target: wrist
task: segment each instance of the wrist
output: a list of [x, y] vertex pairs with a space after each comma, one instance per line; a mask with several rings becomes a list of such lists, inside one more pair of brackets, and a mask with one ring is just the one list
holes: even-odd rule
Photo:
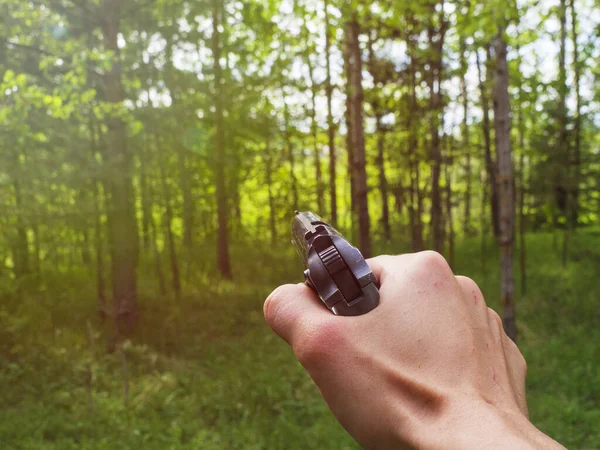
[[468, 401], [455, 408], [450, 406], [433, 428], [420, 435], [424, 438], [422, 442], [414, 442], [416, 448], [441, 449], [479, 449], [483, 448], [532, 450], [537, 449], [564, 449], [564, 447], [540, 431], [519, 411], [508, 411], [482, 401]]
[[505, 410], [482, 401], [480, 405], [467, 405], [462, 418], [458, 417], [459, 422], [451, 429], [455, 430], [451, 434], [453, 441], [451, 445], [456, 448], [467, 449], [493, 448], [498, 449], [565, 449], [561, 445], [537, 429], [519, 409], [511, 410]]

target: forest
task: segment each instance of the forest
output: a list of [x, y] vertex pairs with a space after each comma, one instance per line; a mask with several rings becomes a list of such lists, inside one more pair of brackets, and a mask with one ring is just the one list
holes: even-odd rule
[[528, 395], [532, 423], [569, 448], [600, 448], [600, 238], [600, 2], [596, 0], [421, 0], [415, 1], [295, 0], [1, 0], [0, 7], [0, 449], [358, 449], [334, 419], [293, 354], [265, 325], [261, 310], [264, 299], [278, 284], [302, 281], [302, 266], [289, 240], [294, 210], [312, 210], [336, 227], [367, 256], [433, 249], [443, 254], [455, 272], [474, 278], [529, 362]]

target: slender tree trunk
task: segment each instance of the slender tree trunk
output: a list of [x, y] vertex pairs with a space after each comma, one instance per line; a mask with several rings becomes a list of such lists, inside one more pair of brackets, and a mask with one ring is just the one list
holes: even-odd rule
[[[559, 85], [558, 89], [559, 95], [558, 113], [559, 127], [558, 149], [557, 156], [560, 162], [556, 163], [563, 165], [562, 170], [557, 171], [557, 185], [556, 194], [557, 212], [562, 205], [565, 219], [565, 223], [562, 248], [562, 265], [566, 266], [568, 255], [568, 246], [570, 231], [570, 198], [572, 181], [571, 176], [571, 153], [569, 147], [567, 125], [567, 107], [566, 103], [568, 90], [567, 86], [566, 55], [567, 23], [566, 24], [567, 9], [566, 0], [560, 0], [559, 9], [560, 35], [559, 66]], [[564, 194], [564, 204], [561, 205], [560, 197]]]
[[[137, 242], [131, 174], [131, 156], [127, 149], [125, 124], [121, 118], [115, 116], [108, 119], [107, 143], [108, 147], [106, 152], [108, 172], [112, 174], [109, 182], [111, 205], [110, 235], [113, 275], [113, 289], [116, 323], [126, 328], [133, 328], [137, 315], [136, 258]], [[120, 104], [125, 99], [121, 78], [120, 50], [118, 44], [119, 27], [122, 4], [120, 0], [104, 0], [102, 10], [104, 14], [102, 30], [104, 49], [113, 53], [113, 65], [104, 75], [104, 91], [106, 103]]]
[[[410, 73], [410, 84], [411, 90], [409, 107], [406, 112], [408, 121], [407, 128], [409, 132], [408, 141], [408, 153], [410, 174], [411, 198], [411, 222], [412, 250], [416, 252], [424, 249], [422, 233], [422, 196], [420, 190], [420, 164], [418, 150], [418, 127], [419, 107], [417, 99], [416, 58], [416, 48], [413, 37], [409, 36], [407, 45], [410, 59], [409, 71]], [[410, 17], [409, 21], [414, 28], [414, 20]]]
[[[193, 252], [194, 204], [192, 195], [189, 170], [187, 164], [186, 150], [180, 136], [175, 135], [174, 140], [174, 144], [177, 156], [179, 181], [179, 188], [181, 192], [183, 203], [182, 219], [183, 225], [183, 243], [186, 250], [188, 267], [191, 263]], [[166, 52], [166, 61], [165, 80], [167, 88], [171, 97], [171, 109], [176, 116], [180, 115], [179, 106], [179, 93], [176, 88], [176, 84], [173, 75], [175, 71], [173, 60], [174, 36], [175, 30], [171, 30], [167, 35]]]
[[446, 193], [445, 197], [446, 203], [447, 225], [448, 233], [447, 231], [449, 249], [448, 254], [448, 260], [450, 267], [454, 268], [454, 255], [455, 251], [454, 240], [454, 226], [452, 210], [452, 176], [453, 148], [452, 135], [446, 135], [447, 145], [447, 161], [445, 165], [445, 169]]
[[149, 219], [150, 230], [151, 236], [150, 235], [151, 248], [154, 259], [154, 267], [156, 279], [158, 283], [159, 292], [163, 297], [167, 295], [167, 291], [165, 277], [162, 264], [162, 256], [158, 246], [157, 226], [153, 213], [152, 215], [154, 199], [157, 197], [155, 187], [150, 183], [148, 194], [149, 209], [151, 213]]
[[315, 167], [316, 189], [317, 207], [320, 214], [323, 214], [325, 209], [324, 204], [324, 190], [323, 186], [321, 164], [319, 152], [318, 137], [318, 125], [316, 117], [316, 103], [317, 89], [313, 74], [313, 67], [309, 54], [307, 57], [307, 63], [309, 71], [309, 75], [311, 82], [311, 109], [310, 113], [311, 121], [311, 131], [313, 142], [313, 154]]
[[331, 63], [330, 59], [331, 47], [331, 28], [329, 23], [328, 0], [324, 0], [325, 24], [325, 45], [326, 67], [326, 78], [325, 83], [326, 87], [327, 107], [328, 138], [329, 156], [329, 179], [331, 222], [334, 227], [337, 227], [337, 200], [336, 177], [336, 159], [335, 136], [335, 126], [333, 120], [332, 106], [333, 88], [331, 80]]
[[[172, 279], [172, 286], [175, 298], [179, 299], [181, 294], [181, 288], [180, 273], [174, 234], [172, 228], [173, 215], [171, 203], [171, 196], [169, 187], [167, 181], [167, 177], [165, 169], [166, 162], [163, 157], [159, 157], [159, 166], [163, 198], [165, 203], [165, 214], [163, 218], [164, 229], [166, 233]], [[159, 139], [157, 134], [155, 134], [156, 148], [157, 154], [161, 155], [161, 148]]]
[[297, 181], [295, 170], [295, 159], [293, 146], [291, 138], [290, 127], [290, 119], [289, 108], [286, 100], [284, 97], [284, 137], [287, 153], [288, 160], [290, 167], [291, 188], [292, 196], [292, 202], [294, 210], [299, 210], [299, 199]]
[[[525, 125], [523, 115], [522, 105], [524, 100], [524, 93], [521, 85], [519, 85], [518, 118], [519, 162], [518, 178], [519, 194], [519, 261], [521, 288], [521, 294], [526, 295], [527, 278], [526, 269], [526, 240], [525, 236], [526, 228], [525, 203], [526, 196], [525, 173]], [[517, 53], [519, 56], [519, 70], [522, 62], [520, 54], [520, 50], [517, 46]]]
[[152, 217], [150, 220], [150, 225], [152, 236], [151, 240], [152, 246], [152, 250], [154, 255], [155, 269], [155, 274], [158, 281], [159, 291], [162, 296], [166, 296], [167, 292], [166, 288], [166, 284], [161, 260], [162, 260], [161, 255], [158, 249], [157, 240], [157, 236], [155, 219]]
[[14, 181], [13, 185], [15, 197], [15, 204], [17, 212], [16, 217], [17, 227], [17, 239], [14, 245], [15, 250], [14, 253], [15, 257], [14, 272], [16, 278], [19, 278], [30, 273], [29, 250], [29, 245], [26, 226], [23, 216], [23, 205], [21, 187], [21, 183], [18, 179]]
[[[84, 217], [80, 226], [80, 235], [81, 257], [81, 261], [84, 266], [91, 266], [91, 259], [89, 234], [87, 217], [88, 216]], [[85, 210], [89, 202], [88, 193], [87, 189], [80, 189], [78, 197], [78, 201], [82, 210]]]
[[358, 238], [359, 248], [365, 257], [369, 257], [371, 253], [370, 224], [368, 204], [368, 189], [367, 184], [362, 104], [363, 100], [362, 79], [362, 63], [359, 42], [359, 26], [355, 13], [344, 25], [346, 53], [345, 61], [348, 77], [348, 103], [349, 107], [347, 111], [350, 126], [348, 131], [351, 147], [353, 175], [355, 182], [355, 199], [359, 233]]
[[218, 223], [217, 256], [219, 270], [225, 279], [231, 279], [232, 275], [229, 254], [228, 217], [227, 194], [226, 190], [225, 169], [226, 161], [224, 112], [223, 107], [223, 87], [222, 70], [220, 61], [221, 55], [221, 37], [220, 24], [222, 0], [213, 0], [213, 22], [212, 47], [214, 63], [215, 117], [215, 162], [216, 196]]
[[385, 131], [381, 122], [381, 114], [376, 112], [376, 125], [377, 147], [378, 150], [376, 163], [379, 171], [379, 188], [381, 196], [382, 208], [381, 224], [382, 224], [384, 237], [387, 242], [391, 241], [391, 234], [389, 208], [388, 183], [385, 168]]
[[573, 166], [572, 175], [574, 182], [572, 188], [572, 196], [569, 204], [571, 207], [570, 216], [567, 222], [571, 222], [572, 227], [577, 227], [579, 211], [579, 182], [581, 174], [581, 94], [580, 90], [581, 78], [581, 64], [579, 60], [578, 27], [577, 13], [575, 7], [575, 0], [570, 0], [571, 23], [572, 29], [573, 61], [574, 86], [576, 102], [573, 135], [574, 133]]
[[465, 153], [465, 190], [464, 203], [463, 226], [463, 232], [465, 236], [469, 236], [471, 232], [471, 202], [472, 180], [470, 137], [468, 122], [469, 112], [469, 107], [467, 85], [466, 75], [468, 70], [468, 61], [467, 63], [468, 54], [464, 35], [460, 40], [460, 55], [461, 77], [461, 92], [463, 112], [462, 134], [463, 146], [463, 150]]
[[498, 239], [499, 233], [498, 202], [498, 191], [496, 179], [496, 164], [492, 155], [489, 110], [489, 104], [487, 90], [487, 83], [484, 82], [482, 72], [481, 64], [478, 51], [476, 51], [476, 57], [479, 80], [480, 93], [481, 99], [481, 105], [483, 113], [483, 121], [482, 121], [484, 141], [484, 152], [485, 164], [487, 175], [487, 180], [490, 187], [491, 201], [491, 218], [494, 237]]
[[443, 15], [443, 0], [442, 2], [442, 23], [438, 32], [431, 24], [428, 31], [429, 43], [432, 51], [431, 68], [429, 76], [430, 108], [430, 123], [431, 143], [430, 152], [432, 189], [431, 190], [431, 220], [433, 249], [439, 252], [443, 252], [443, 215], [440, 183], [441, 167], [441, 154], [439, 130], [440, 126], [440, 118], [442, 107], [442, 93], [441, 88], [442, 76], [442, 59], [443, 45], [445, 34], [445, 27]]
[[[389, 214], [388, 184], [385, 169], [385, 129], [382, 123], [382, 118], [381, 103], [376, 97], [371, 103], [373, 108], [376, 122], [376, 137], [377, 155], [376, 164], [378, 168], [379, 176], [379, 188], [381, 196], [382, 215], [380, 220], [383, 230], [384, 239], [388, 242], [391, 240], [391, 234]], [[378, 83], [381, 78], [377, 65], [372, 45], [373, 41], [369, 33], [368, 47], [369, 59], [369, 70], [375, 82], [374, 90], [379, 89]], [[376, 91], [373, 96], [377, 96]]]
[[515, 211], [514, 204], [514, 183], [510, 136], [510, 104], [508, 88], [509, 84], [509, 77], [507, 59], [507, 45], [503, 37], [504, 29], [500, 27], [495, 42], [496, 68], [495, 79], [494, 108], [494, 117], [496, 144], [498, 159], [498, 173], [500, 232], [499, 242], [501, 251], [501, 283], [503, 314], [503, 322], [506, 333], [514, 342], [517, 338], [516, 317], [514, 299], [513, 248], [514, 222]]
[[142, 218], [141, 216], [142, 226], [142, 243], [143, 249], [147, 251], [150, 247], [150, 211], [148, 207], [149, 204], [148, 199], [148, 186], [147, 171], [145, 167], [146, 163], [143, 158], [139, 158], [140, 168], [140, 184], [141, 206]]
[[486, 207], [488, 204], [488, 190], [490, 187], [489, 183], [487, 183], [487, 176], [482, 171], [481, 178], [481, 212], [480, 217], [481, 239], [481, 244], [480, 248], [481, 252], [481, 265], [483, 277], [485, 278], [487, 271], [487, 256], [486, 241], [488, 230], [486, 222]]
[[266, 177], [265, 181], [267, 186], [269, 209], [269, 224], [271, 240], [271, 244], [275, 244], [277, 239], [276, 220], [276, 214], [272, 175], [273, 169], [273, 156], [271, 152], [270, 139], [269, 134], [266, 139], [265, 157], [265, 171]]
[[[106, 286], [104, 270], [104, 251], [102, 225], [102, 207], [103, 203], [102, 194], [100, 190], [100, 181], [96, 173], [92, 178], [92, 184], [94, 216], [94, 244], [95, 260], [97, 308], [97, 314], [103, 319], [107, 316], [106, 301], [106, 294], [105, 292]], [[96, 131], [93, 114], [88, 123], [91, 151], [93, 160], [95, 161], [98, 150]], [[99, 165], [94, 168], [94, 173], [99, 169]]]
[[41, 282], [42, 278], [41, 255], [41, 244], [40, 237], [39, 224], [34, 223], [32, 227], [34, 254], [34, 267], [33, 267], [37, 282]]

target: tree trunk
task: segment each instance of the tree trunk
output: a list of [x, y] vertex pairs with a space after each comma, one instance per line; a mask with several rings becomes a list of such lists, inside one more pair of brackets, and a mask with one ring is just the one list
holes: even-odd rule
[[220, 62], [221, 52], [220, 38], [222, 33], [219, 29], [221, 13], [222, 1], [214, 0], [213, 5], [213, 20], [212, 47], [214, 64], [215, 116], [215, 162], [216, 196], [218, 223], [217, 254], [218, 265], [221, 275], [226, 279], [232, 278], [229, 254], [228, 217], [228, 209], [225, 176], [226, 172], [225, 137], [223, 104], [223, 87], [222, 70]]
[[[180, 136], [175, 135], [174, 141], [177, 157], [179, 181], [179, 188], [181, 192], [183, 201], [182, 221], [183, 223], [183, 243], [187, 253], [188, 258], [188, 268], [191, 263], [193, 252], [194, 207], [192, 195], [189, 170], [187, 166], [186, 150]], [[175, 30], [171, 30], [167, 32], [166, 40], [165, 57], [166, 61], [165, 80], [166, 86], [171, 97], [171, 109], [176, 116], [182, 113], [178, 110], [179, 102], [179, 93], [176, 88], [176, 84], [173, 79], [173, 75], [175, 70], [173, 62], [173, 47], [175, 46], [174, 37]]]
[[42, 279], [41, 254], [41, 244], [39, 226], [37, 223], [34, 223], [32, 227], [34, 254], [34, 264], [33, 268], [36, 278], [36, 282], [40, 283]]
[[[181, 294], [181, 287], [179, 266], [174, 235], [172, 229], [172, 224], [173, 216], [171, 204], [171, 197], [164, 166], [166, 164], [162, 163], [160, 165], [160, 172], [163, 195], [165, 203], [165, 215], [163, 220], [165, 232], [167, 236], [167, 240], [171, 270], [172, 280], [172, 286], [176, 299], [179, 299]], [[160, 151], [160, 149], [157, 145], [157, 150]]]
[[498, 176], [500, 232], [499, 241], [501, 252], [501, 287], [503, 311], [503, 322], [506, 333], [515, 343], [517, 338], [514, 299], [513, 248], [514, 220], [515, 213], [513, 188], [514, 184], [510, 136], [510, 104], [508, 88], [509, 84], [509, 79], [507, 59], [507, 45], [504, 39], [504, 29], [500, 26], [495, 41], [496, 66], [494, 102], [494, 118], [497, 154], [498, 160]]
[[[132, 182], [131, 177], [131, 156], [127, 150], [125, 125], [121, 118], [114, 116], [108, 119], [107, 124], [108, 130], [106, 135], [108, 147], [106, 153], [108, 170], [112, 175], [109, 181], [111, 205], [110, 213], [110, 237], [113, 275], [114, 315], [117, 324], [125, 328], [133, 328], [137, 315], [136, 260], [136, 232]], [[113, 65], [104, 75], [104, 92], [106, 102], [119, 105], [123, 100], [124, 94], [121, 79], [121, 65], [118, 41], [121, 6], [121, 0], [104, 0], [103, 9], [105, 15], [102, 21], [102, 29], [104, 49], [113, 53]]]
[[445, 194], [447, 222], [448, 250], [448, 262], [450, 267], [454, 268], [454, 255], [455, 251], [454, 240], [454, 227], [452, 209], [452, 173], [453, 143], [451, 134], [446, 136], [447, 144], [447, 160], [445, 166], [446, 196]]
[[489, 104], [487, 90], [487, 83], [484, 82], [482, 72], [481, 64], [478, 51], [476, 51], [476, 59], [478, 72], [482, 111], [483, 113], [483, 121], [482, 121], [484, 141], [484, 156], [488, 185], [490, 186], [491, 200], [491, 218], [494, 237], [497, 239], [499, 236], [498, 201], [496, 174], [496, 164], [492, 155], [491, 142], [491, 137], [489, 113]]
[[16, 216], [17, 226], [17, 239], [14, 245], [14, 274], [17, 279], [30, 273], [29, 250], [29, 245], [27, 231], [23, 217], [23, 204], [20, 180], [16, 179], [13, 184], [15, 196], [15, 204], [17, 212]]
[[567, 27], [566, 19], [567, 11], [566, 0], [560, 0], [559, 9], [560, 35], [559, 64], [559, 84], [558, 88], [559, 98], [558, 110], [559, 130], [557, 164], [563, 165], [562, 170], [557, 171], [557, 185], [555, 191], [556, 195], [557, 211], [561, 208], [560, 193], [564, 193], [564, 198], [563, 211], [565, 219], [565, 224], [562, 249], [562, 265], [566, 266], [568, 255], [568, 246], [570, 230], [570, 220], [569, 213], [570, 209], [571, 177], [571, 153], [569, 147], [567, 125], [567, 107], [566, 103], [568, 90], [567, 85], [566, 58], [566, 49]]
[[[410, 63], [409, 67], [411, 92], [410, 97], [409, 107], [406, 112], [407, 116], [407, 128], [409, 132], [408, 143], [408, 153], [410, 178], [411, 218], [411, 235], [412, 251], [417, 252], [423, 250], [424, 246], [422, 235], [422, 196], [420, 190], [420, 164], [418, 150], [418, 123], [417, 119], [419, 112], [419, 107], [417, 99], [416, 60], [416, 47], [413, 37], [409, 36], [407, 44]], [[408, 21], [414, 26], [414, 21], [412, 18]]]
[[469, 107], [467, 85], [466, 76], [468, 69], [468, 61], [467, 63], [468, 54], [464, 35], [460, 40], [460, 55], [461, 77], [461, 92], [463, 111], [462, 133], [463, 149], [465, 153], [465, 189], [464, 204], [463, 227], [463, 234], [468, 237], [471, 233], [471, 197], [472, 185], [471, 162], [470, 136], [468, 122], [468, 117]]
[[[525, 174], [525, 125], [523, 115], [522, 106], [524, 98], [523, 90], [521, 85], [519, 85], [518, 118], [519, 161], [518, 179], [519, 193], [519, 263], [521, 287], [521, 294], [525, 296], [527, 283], [526, 272], [526, 241], [525, 237], [526, 227], [525, 204], [526, 195]], [[517, 53], [519, 56], [519, 71], [522, 63], [519, 49], [517, 46]]]
[[271, 154], [270, 137], [271, 136], [267, 135], [266, 142], [266, 146], [264, 155], [265, 161], [265, 171], [266, 177], [265, 181], [267, 185], [269, 209], [269, 224], [271, 240], [272, 245], [276, 243], [277, 236], [276, 223], [276, 217], [275, 202], [272, 183], [273, 159], [273, 155]]
[[429, 84], [430, 100], [430, 122], [431, 144], [430, 150], [431, 172], [431, 179], [432, 183], [431, 192], [431, 216], [432, 238], [433, 249], [439, 252], [443, 252], [443, 218], [441, 192], [440, 186], [441, 164], [441, 154], [439, 130], [440, 126], [440, 118], [442, 107], [442, 93], [441, 89], [442, 75], [442, 59], [443, 45], [445, 34], [445, 27], [442, 8], [442, 23], [437, 33], [432, 24], [428, 29], [429, 43], [431, 48], [432, 56], [430, 63], [431, 68], [428, 80]]
[[[100, 190], [100, 181], [96, 172], [100, 167], [94, 167], [95, 174], [92, 178], [92, 184], [94, 216], [94, 243], [95, 261], [96, 283], [96, 292], [97, 314], [103, 319], [107, 316], [106, 301], [106, 294], [105, 292], [106, 286], [104, 270], [104, 253], [102, 223], [102, 207], [103, 203], [102, 194]], [[92, 114], [88, 123], [88, 127], [90, 136], [90, 144], [93, 161], [96, 161], [96, 156], [98, 152], [96, 130], [94, 117]], [[144, 201], [144, 196], [141, 200]]]
[[571, 208], [568, 220], [572, 225], [572, 227], [576, 227], [578, 222], [579, 208], [579, 182], [581, 174], [581, 94], [580, 90], [581, 70], [581, 64], [579, 60], [578, 29], [578, 24], [577, 15], [575, 7], [575, 0], [570, 0], [571, 23], [572, 29], [573, 61], [574, 86], [576, 102], [573, 133], [574, 135], [573, 161], [572, 176], [574, 181], [573, 183], [571, 200], [569, 204]]
[[145, 166], [146, 164], [143, 157], [139, 158], [140, 168], [140, 184], [141, 206], [142, 218], [141, 216], [142, 226], [142, 243], [143, 249], [147, 251], [150, 247], [150, 214], [148, 198], [148, 186], [147, 171]]
[[307, 55], [307, 63], [309, 71], [309, 75], [311, 82], [311, 109], [310, 113], [311, 121], [311, 131], [313, 142], [313, 154], [315, 167], [316, 189], [317, 207], [320, 214], [324, 214], [324, 193], [320, 158], [318, 140], [318, 126], [316, 118], [316, 100], [317, 92], [316, 85], [313, 74], [313, 66], [309, 55]]
[[290, 133], [290, 117], [288, 105], [284, 95], [284, 136], [288, 160], [290, 167], [291, 188], [292, 194], [292, 203], [294, 211], [299, 209], [299, 199], [297, 181], [295, 173], [295, 162], [294, 151]]
[[330, 59], [331, 47], [331, 28], [329, 23], [328, 4], [328, 0], [324, 0], [325, 24], [325, 46], [326, 68], [326, 78], [325, 82], [326, 86], [327, 108], [328, 137], [329, 157], [329, 179], [330, 201], [330, 219], [333, 226], [337, 228], [337, 201], [336, 178], [336, 160], [335, 137], [335, 128], [333, 120], [332, 103], [333, 89], [331, 79], [331, 63]]
[[374, 98], [371, 102], [376, 121], [376, 137], [377, 155], [376, 164], [378, 168], [379, 176], [379, 188], [381, 196], [382, 215], [380, 220], [383, 230], [384, 239], [388, 243], [391, 239], [391, 234], [389, 214], [388, 184], [385, 169], [385, 130], [382, 123], [382, 118], [381, 103], [377, 97], [378, 93], [374, 91], [379, 90], [378, 82], [381, 77], [378, 70], [372, 45], [373, 42], [370, 34], [368, 43], [369, 63], [369, 69], [374, 80], [374, 90], [373, 94]]
[[391, 241], [391, 233], [389, 213], [388, 184], [385, 169], [385, 131], [381, 122], [381, 114], [376, 112], [376, 125], [377, 147], [378, 150], [376, 163], [379, 171], [379, 188], [381, 196], [381, 201], [382, 211], [381, 222], [383, 229], [384, 238], [387, 242]]
[[370, 226], [368, 203], [368, 189], [367, 185], [362, 103], [363, 99], [362, 80], [362, 68], [361, 53], [359, 43], [359, 26], [355, 13], [345, 24], [344, 28], [345, 36], [345, 61], [348, 77], [348, 108], [346, 112], [350, 126], [348, 130], [352, 161], [353, 176], [355, 183], [355, 212], [357, 216], [359, 233], [358, 238], [359, 248], [365, 257], [369, 257], [371, 253]]

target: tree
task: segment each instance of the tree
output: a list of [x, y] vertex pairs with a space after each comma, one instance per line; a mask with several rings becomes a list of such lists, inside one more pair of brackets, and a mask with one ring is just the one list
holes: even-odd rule
[[444, 15], [444, 0], [442, 0], [439, 15], [437, 27], [434, 22], [437, 5], [437, 1], [431, 4], [431, 21], [428, 27], [428, 38], [432, 56], [429, 62], [429, 72], [428, 83], [430, 99], [429, 103], [430, 113], [430, 123], [431, 145], [430, 150], [431, 172], [431, 220], [433, 249], [439, 252], [443, 251], [443, 220], [442, 201], [440, 185], [441, 166], [442, 162], [440, 136], [440, 118], [443, 107], [442, 85], [443, 73], [443, 48], [447, 25]]
[[370, 226], [368, 203], [368, 194], [363, 123], [363, 113], [362, 62], [359, 41], [359, 27], [357, 13], [351, 12], [344, 25], [345, 41], [345, 51], [344, 55], [347, 79], [347, 116], [349, 153], [351, 157], [351, 182], [354, 187], [352, 192], [353, 208], [358, 224], [358, 238], [359, 248], [365, 257], [369, 257], [371, 253]]
[[513, 166], [510, 136], [510, 100], [508, 88], [509, 84], [509, 78], [507, 58], [507, 46], [504, 35], [504, 28], [501, 24], [498, 28], [498, 33], [494, 41], [495, 59], [494, 117], [494, 122], [498, 163], [497, 181], [498, 185], [499, 209], [499, 242], [501, 253], [501, 286], [503, 313], [502, 317], [504, 328], [507, 334], [514, 342], [517, 338], [516, 319], [514, 296], [513, 250], [515, 209], [514, 202], [514, 187]]
[[332, 106], [333, 88], [331, 78], [331, 33], [330, 18], [328, 8], [328, 0], [324, 0], [325, 26], [325, 46], [326, 68], [326, 76], [325, 85], [327, 101], [327, 116], [328, 136], [329, 158], [329, 182], [330, 200], [331, 222], [335, 228], [337, 225], [337, 196], [336, 173], [336, 157], [335, 134], [335, 127], [333, 119]]
[[214, 71], [215, 117], [215, 135], [214, 139], [215, 157], [215, 173], [217, 213], [218, 221], [217, 256], [219, 271], [224, 278], [231, 279], [232, 274], [229, 256], [228, 211], [225, 172], [226, 157], [225, 142], [225, 130], [223, 104], [223, 85], [221, 61], [221, 32], [220, 28], [222, 12], [222, 2], [218, 0], [213, 0], [212, 31], [212, 44]]
[[[107, 121], [107, 139], [106, 164], [113, 175], [108, 183], [110, 191], [110, 237], [115, 321], [128, 329], [134, 325], [137, 314], [136, 259], [137, 236], [136, 231], [132, 182], [131, 177], [131, 155], [127, 148], [125, 124], [116, 112]], [[112, 54], [112, 67], [104, 75], [104, 89], [105, 101], [118, 107], [122, 104], [124, 97], [121, 75], [120, 51], [118, 42], [120, 18], [122, 5], [119, 0], [104, 0], [102, 9], [104, 13], [102, 31], [104, 49]]]

